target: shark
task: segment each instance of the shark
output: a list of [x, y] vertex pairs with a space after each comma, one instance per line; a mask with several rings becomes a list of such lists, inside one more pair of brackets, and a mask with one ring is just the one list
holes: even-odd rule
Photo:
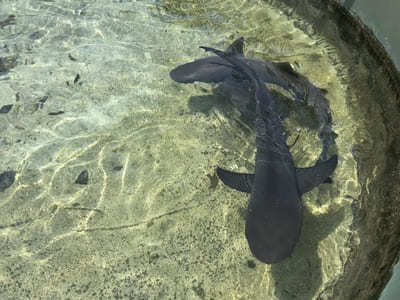
[[[332, 118], [328, 100], [326, 99], [327, 90], [316, 86], [312, 83], [304, 76], [294, 70], [293, 66], [288, 62], [274, 62], [266, 60], [261, 60], [249, 58], [244, 56], [244, 37], [239, 37], [224, 51], [231, 56], [235, 56], [239, 60], [245, 61], [258, 75], [262, 82], [278, 85], [290, 93], [294, 98], [294, 100], [310, 106], [314, 109], [316, 115], [319, 123], [318, 136], [322, 143], [322, 150], [319, 159], [325, 161], [328, 157], [328, 153], [330, 148], [335, 145], [335, 140], [336, 134], [332, 129]], [[199, 59], [179, 66], [170, 72], [170, 77], [175, 81], [181, 83], [191, 83], [195, 82], [214, 83], [219, 83], [222, 91], [229, 96], [232, 103], [246, 119], [252, 120], [255, 118], [254, 111], [254, 98], [251, 91], [249, 79], [240, 72], [237, 72], [237, 67], [217, 56], [213, 56]]]
[[[330, 177], [338, 164], [338, 158], [336, 154], [327, 160], [318, 160], [312, 168], [296, 168], [294, 163], [285, 138], [281, 119], [275, 108], [275, 102], [265, 84], [265, 78], [259, 69], [234, 51], [222, 51], [212, 48], [203, 46], [199, 47], [218, 56], [204, 59], [200, 65], [200, 69], [204, 71], [202, 75], [197, 74], [187, 81], [197, 79], [203, 76], [201, 80], [213, 82], [222, 78], [221, 71], [228, 77], [239, 76], [249, 89], [249, 95], [255, 102], [255, 115], [256, 147], [255, 170], [254, 174], [237, 173], [218, 167], [216, 172], [221, 181], [228, 186], [241, 192], [250, 193], [245, 226], [245, 234], [251, 253], [260, 261], [267, 264], [279, 263], [291, 255], [300, 237], [302, 222], [302, 204], [301, 195], [323, 183], [330, 182]], [[209, 71], [205, 69], [217, 69], [221, 72], [212, 73], [214, 77], [207, 78]], [[170, 77], [182, 79], [179, 68]], [[205, 61], [206, 66], [202, 66]]]

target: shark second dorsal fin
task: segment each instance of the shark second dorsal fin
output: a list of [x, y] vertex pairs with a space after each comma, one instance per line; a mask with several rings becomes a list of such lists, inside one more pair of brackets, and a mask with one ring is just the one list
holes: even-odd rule
[[229, 55], [243, 55], [244, 53], [244, 39], [245, 38], [241, 37], [237, 39], [226, 49], [225, 53]]
[[284, 72], [293, 76], [298, 77], [299, 75], [293, 68], [289, 62], [274, 62], [273, 65], [277, 67], [280, 70]]
[[252, 188], [254, 180], [254, 174], [236, 173], [217, 167], [217, 174], [221, 181], [226, 185], [230, 187], [239, 191], [247, 193], [251, 193]]

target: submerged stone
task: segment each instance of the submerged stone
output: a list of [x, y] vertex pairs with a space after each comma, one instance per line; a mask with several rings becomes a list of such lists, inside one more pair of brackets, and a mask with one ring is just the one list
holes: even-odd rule
[[14, 183], [15, 179], [16, 172], [14, 171], [6, 171], [0, 174], [0, 192], [3, 192], [8, 188]]
[[11, 109], [13, 105], [11, 104], [7, 104], [9, 105], [3, 105], [0, 109], [0, 113], [8, 113]]
[[75, 182], [76, 184], [87, 185], [88, 183], [88, 172], [89, 171], [85, 170], [81, 172], [77, 178]]

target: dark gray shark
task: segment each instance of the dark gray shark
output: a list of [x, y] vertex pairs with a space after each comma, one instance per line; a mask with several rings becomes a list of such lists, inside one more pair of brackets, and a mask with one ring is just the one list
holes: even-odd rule
[[254, 98], [256, 102], [256, 118], [255, 122], [257, 151], [256, 153], [255, 174], [245, 174], [235, 173], [218, 168], [217, 173], [220, 179], [229, 186], [241, 191], [251, 193], [246, 221], [245, 234], [250, 248], [254, 256], [261, 261], [268, 264], [277, 263], [290, 256], [300, 236], [302, 220], [302, 206], [301, 195], [316, 186], [327, 181], [337, 166], [337, 155], [332, 156], [328, 161], [318, 161], [313, 168], [296, 169], [290, 152], [285, 139], [280, 117], [275, 111], [275, 103], [259, 73], [247, 62], [231, 54], [207, 47], [200, 47], [216, 54], [224, 61], [230, 64], [252, 83], [254, 92]]
[[[255, 121], [257, 153], [256, 152], [255, 174], [240, 174], [217, 168], [217, 173], [219, 177], [226, 185], [243, 192], [251, 193], [246, 220], [246, 226], [245, 233], [250, 249], [255, 257], [261, 261], [268, 264], [277, 263], [290, 256], [300, 236], [302, 220], [302, 206], [301, 195], [322, 183], [329, 181], [329, 177], [337, 167], [337, 155], [332, 156], [328, 161], [318, 161], [314, 167], [299, 169], [295, 168], [293, 160], [285, 139], [280, 117], [276, 112], [274, 100], [264, 83], [265, 77], [261, 76], [266, 72], [260, 70], [242, 56], [236, 54], [235, 43], [229, 48], [233, 51], [223, 52], [212, 48], [200, 47], [208, 51], [212, 51], [219, 57], [211, 57], [179, 67], [171, 72], [171, 78], [182, 80], [182, 73], [188, 74], [187, 69], [193, 68], [192, 78], [186, 77], [186, 82], [196, 81], [215, 82], [234, 80], [238, 77], [248, 91], [249, 98], [255, 99], [256, 104]], [[218, 70], [210, 76], [210, 70]], [[200, 68], [203, 72], [198, 72]]]
[[[243, 47], [244, 39], [241, 37], [232, 43], [225, 52], [239, 60], [244, 61], [255, 71], [262, 82], [275, 84], [280, 86], [292, 94], [295, 100], [304, 102], [313, 107], [320, 125], [319, 132], [319, 137], [322, 142], [323, 148], [320, 157], [321, 160], [326, 160], [328, 156], [328, 151], [331, 145], [334, 145], [334, 139], [336, 135], [332, 129], [332, 120], [328, 101], [325, 97], [326, 91], [315, 86], [305, 77], [294, 70], [288, 62], [279, 62], [263, 61], [246, 58], [243, 53]], [[237, 109], [248, 119], [252, 120], [255, 118], [254, 111], [254, 97], [250, 88], [250, 80], [240, 72], [237, 71], [237, 67], [217, 56], [218, 57], [208, 57], [196, 60], [179, 66], [170, 72], [171, 79], [181, 83], [192, 83], [196, 81], [208, 83], [219, 83], [222, 90], [229, 94], [232, 102]]]

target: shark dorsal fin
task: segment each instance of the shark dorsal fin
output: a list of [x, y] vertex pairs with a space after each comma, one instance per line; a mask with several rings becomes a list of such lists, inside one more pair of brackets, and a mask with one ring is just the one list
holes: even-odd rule
[[241, 37], [237, 39], [226, 49], [225, 53], [231, 56], [232, 55], [242, 55], [244, 54], [243, 49], [244, 51], [244, 39], [245, 38]]

